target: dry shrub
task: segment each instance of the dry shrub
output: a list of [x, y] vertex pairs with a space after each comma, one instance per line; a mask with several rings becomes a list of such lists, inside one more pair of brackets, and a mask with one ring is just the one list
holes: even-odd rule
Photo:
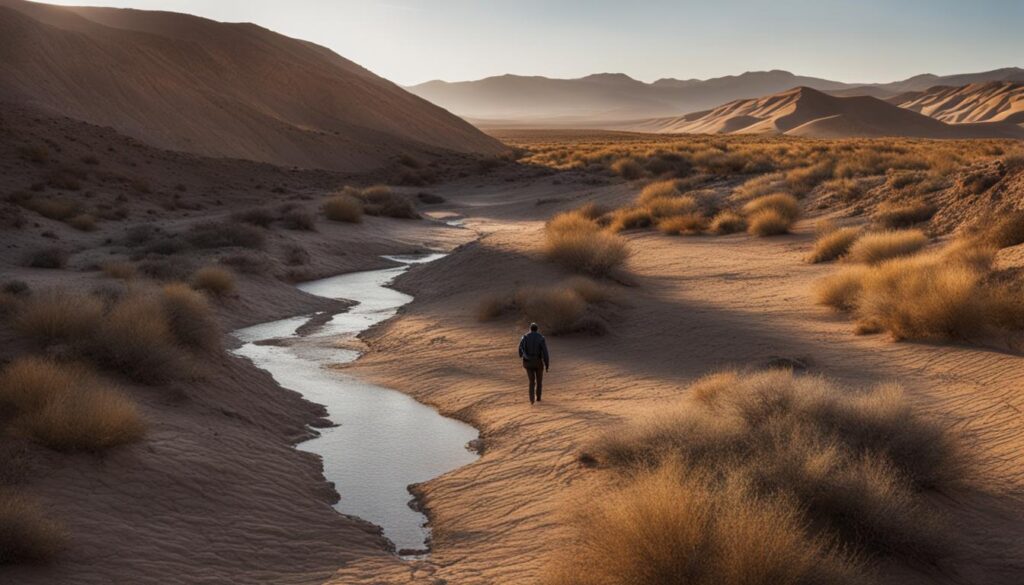
[[274, 213], [271, 209], [264, 207], [259, 207], [232, 213], [231, 219], [238, 222], [246, 223], [257, 226], [267, 228], [275, 221], [276, 217]]
[[587, 307], [587, 302], [573, 289], [566, 287], [525, 287], [517, 290], [514, 296], [514, 303], [526, 321], [539, 323], [547, 332], [556, 335], [573, 331], [577, 323], [585, 314]]
[[679, 196], [679, 197], [655, 199], [649, 202], [646, 207], [651, 217], [657, 219], [681, 215], [686, 215], [698, 213], [699, 205], [696, 199], [690, 196]]
[[937, 210], [935, 206], [920, 199], [901, 203], [889, 201], [884, 202], [877, 207], [874, 216], [874, 221], [879, 225], [888, 229], [906, 228], [930, 220]]
[[273, 269], [274, 265], [265, 253], [245, 250], [226, 256], [220, 258], [219, 262], [237, 272], [249, 274], [265, 274], [269, 272]]
[[1024, 211], [1015, 211], [1002, 214], [997, 218], [985, 217], [973, 227], [973, 231], [982, 239], [999, 248], [1011, 247], [1024, 243]]
[[796, 197], [786, 193], [776, 193], [759, 197], [750, 201], [743, 206], [744, 213], [751, 216], [765, 210], [774, 210], [780, 215], [788, 219], [792, 222], [798, 219], [800, 215], [800, 205]]
[[46, 246], [32, 251], [27, 254], [24, 260], [24, 265], [33, 268], [56, 269], [64, 268], [67, 263], [69, 255], [67, 251], [61, 248], [54, 246]]
[[784, 174], [780, 173], [774, 173], [772, 174], [762, 175], [746, 181], [741, 186], [734, 190], [734, 196], [741, 201], [754, 199], [766, 195], [777, 192], [785, 185], [784, 180]]
[[751, 374], [723, 373], [701, 381], [682, 402], [647, 419], [610, 432], [587, 451], [584, 458], [621, 473], [623, 487], [608, 498], [591, 498], [597, 515], [585, 514], [577, 546], [560, 555], [556, 583], [858, 583], [870, 579], [861, 560], [933, 562], [949, 554], [948, 529], [934, 502], [936, 494], [950, 494], [967, 486], [973, 467], [954, 436], [941, 425], [914, 412], [896, 384], [881, 385], [864, 392], [850, 391], [817, 376], [796, 376], [792, 371], [775, 370]]
[[627, 180], [635, 180], [641, 178], [644, 173], [643, 167], [633, 158], [622, 158], [611, 164], [610, 169], [612, 172]]
[[340, 194], [329, 197], [325, 200], [323, 206], [323, 211], [328, 220], [334, 221], [354, 223], [360, 223], [364, 212], [362, 202], [354, 196], [349, 194]]
[[597, 223], [577, 213], [570, 212], [556, 215], [545, 227], [545, 253], [548, 259], [570, 270], [593, 276], [606, 276], [623, 263], [627, 258], [629, 253], [626, 241], [619, 236], [601, 230]]
[[792, 502], [780, 497], [758, 498], [747, 481], [733, 477], [722, 486], [703, 473], [684, 472], [679, 464], [667, 464], [655, 470], [641, 472], [625, 486], [600, 495], [580, 513], [575, 525], [579, 538], [577, 545], [561, 553], [540, 583], [547, 585], [617, 585], [626, 584], [665, 585], [690, 584], [797, 585], [815, 583], [857, 583], [855, 566], [830, 549], [828, 540], [809, 538], [800, 512]]
[[747, 230], [747, 224], [746, 220], [741, 214], [728, 210], [723, 210], [714, 216], [710, 224], [709, 228], [712, 232], [723, 235], [741, 232]]
[[81, 206], [77, 201], [70, 199], [51, 197], [53, 198], [44, 198], [36, 196], [20, 203], [22, 206], [46, 218], [61, 221], [66, 221], [79, 214], [81, 210]]
[[185, 363], [164, 313], [159, 299], [151, 295], [136, 294], [128, 296], [111, 307], [90, 339], [85, 340], [87, 353], [100, 364], [108, 369], [122, 373], [136, 381], [146, 383], [160, 383], [176, 377], [184, 369]]
[[748, 229], [749, 234], [761, 237], [779, 235], [787, 234], [795, 221], [776, 209], [768, 208], [755, 212], [747, 217]]
[[813, 263], [825, 262], [837, 259], [845, 255], [861, 235], [861, 229], [853, 226], [844, 228], [837, 228], [826, 232], [819, 236], [815, 242], [812, 252], [808, 258], [808, 262]]
[[301, 209], [293, 209], [283, 213], [280, 219], [280, 223], [285, 229], [301, 231], [315, 231], [315, 219], [311, 213]]
[[824, 182], [821, 187], [824, 193], [834, 196], [844, 202], [851, 202], [858, 198], [863, 192], [863, 186], [861, 182], [855, 179], [835, 179]]
[[877, 265], [848, 270], [828, 278], [817, 285], [818, 301], [840, 310], [851, 311], [858, 323], [858, 329], [864, 332], [887, 331], [896, 339], [967, 339], [1001, 329], [1017, 329], [1024, 326], [1024, 301], [1016, 284], [999, 281], [992, 277], [995, 248], [976, 241], [966, 240], [952, 244], [943, 250], [927, 254], [893, 259]]
[[136, 277], [138, 271], [133, 263], [120, 261], [122, 262], [108, 262], [102, 265], [101, 269], [106, 276], [112, 278], [122, 280], [130, 280]]
[[614, 233], [632, 229], [643, 229], [651, 226], [654, 221], [648, 208], [644, 207], [632, 207], [615, 210], [611, 215], [608, 229]]
[[862, 291], [866, 276], [870, 271], [870, 267], [858, 265], [847, 267], [836, 273], [818, 281], [814, 288], [814, 295], [817, 302], [841, 311], [849, 311], [853, 310]]
[[137, 441], [143, 436], [145, 427], [134, 403], [120, 391], [101, 379], [87, 367], [79, 364], [63, 364], [42, 358], [27, 357], [14, 360], [0, 375], [0, 401], [14, 408], [16, 415], [10, 426], [16, 433], [23, 434], [50, 448], [61, 451], [100, 450]]
[[103, 318], [103, 305], [97, 298], [85, 295], [75, 294], [62, 290], [53, 290], [37, 294], [28, 299], [15, 317], [14, 324], [16, 330], [23, 335], [43, 344], [66, 343], [86, 338], [96, 330]]
[[674, 180], [666, 180], [653, 182], [644, 187], [637, 198], [637, 203], [641, 205], [645, 205], [659, 199], [671, 198], [680, 196], [681, 194], [678, 188], [678, 181]]
[[174, 338], [182, 345], [193, 350], [213, 352], [220, 349], [220, 328], [209, 304], [204, 296], [182, 283], [172, 283], [163, 287], [161, 301], [169, 329]]
[[215, 296], [220, 297], [233, 293], [236, 288], [236, 282], [235, 275], [227, 268], [216, 266], [206, 266], [195, 272], [192, 278], [192, 286], [197, 289], [208, 293]]
[[921, 230], [903, 230], [864, 234], [850, 247], [847, 257], [850, 261], [873, 264], [897, 257], [911, 255], [923, 249], [929, 243], [929, 239]]
[[831, 161], [824, 161], [807, 167], [796, 168], [787, 172], [785, 176], [785, 182], [793, 192], [801, 196], [806, 194], [813, 190], [817, 185], [833, 177], [834, 171], [833, 165]]
[[608, 287], [589, 278], [577, 276], [552, 286], [532, 286], [519, 288], [511, 295], [489, 295], [484, 297], [477, 306], [477, 317], [479, 321], [491, 321], [513, 311], [517, 312], [524, 322], [538, 322], [546, 332], [556, 335], [578, 332], [601, 334], [606, 333], [607, 325], [603, 319], [593, 312], [595, 307], [612, 299], [614, 295]]
[[0, 494], [0, 559], [0, 566], [25, 562], [38, 563], [52, 560], [65, 546], [66, 532], [60, 524], [49, 518], [41, 506], [33, 499], [26, 495], [15, 493], [9, 489], [1, 489]]
[[364, 204], [364, 212], [369, 215], [406, 219], [420, 219], [412, 200], [408, 197], [394, 193], [388, 186], [378, 185], [367, 188], [361, 191], [358, 196]]
[[702, 213], [696, 212], [692, 212], [686, 214], [676, 215], [662, 219], [658, 223], [658, 228], [661, 232], [672, 235], [695, 234], [703, 233], [708, 228], [708, 222], [706, 217]]

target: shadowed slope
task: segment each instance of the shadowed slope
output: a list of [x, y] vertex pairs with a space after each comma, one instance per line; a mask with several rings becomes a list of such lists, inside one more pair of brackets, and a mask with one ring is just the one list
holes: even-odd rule
[[442, 151], [495, 154], [504, 147], [461, 120], [322, 47], [286, 37], [251, 24], [227, 24], [175, 13], [95, 8], [66, 8], [9, 0], [0, 0], [0, 100], [31, 104], [92, 123], [112, 126], [121, 132], [160, 147], [214, 156], [229, 156], [279, 164], [346, 170], [362, 170], [377, 167], [402, 154], [438, 153]]

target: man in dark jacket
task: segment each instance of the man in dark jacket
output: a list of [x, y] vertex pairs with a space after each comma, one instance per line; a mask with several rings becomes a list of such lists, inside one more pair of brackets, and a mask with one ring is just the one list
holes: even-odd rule
[[538, 332], [539, 326], [535, 323], [531, 323], [529, 332], [522, 337], [518, 349], [519, 355], [527, 372], [529, 383], [529, 395], [531, 404], [541, 401], [543, 377], [544, 372], [549, 368], [549, 356], [545, 338]]

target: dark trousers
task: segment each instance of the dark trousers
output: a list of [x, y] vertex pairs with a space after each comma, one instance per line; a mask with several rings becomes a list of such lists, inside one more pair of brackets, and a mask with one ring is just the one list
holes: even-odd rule
[[531, 403], [535, 400], [540, 401], [541, 399], [543, 380], [543, 372], [544, 374], [543, 364], [534, 365], [524, 361], [524, 367], [527, 372], [529, 383], [529, 395]]

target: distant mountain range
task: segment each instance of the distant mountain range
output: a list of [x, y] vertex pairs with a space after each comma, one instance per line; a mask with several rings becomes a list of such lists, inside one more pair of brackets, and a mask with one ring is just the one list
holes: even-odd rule
[[429, 155], [449, 152], [491, 154], [504, 152], [506, 147], [463, 120], [321, 46], [287, 37], [251, 24], [230, 24], [169, 12], [55, 6], [17, 0], [0, 0], [0, 101], [29, 107], [112, 128], [156, 147], [211, 156], [241, 158], [283, 165], [349, 171], [370, 170], [406, 155]]
[[480, 125], [591, 126], [595, 123], [633, 119], [676, 116], [714, 108], [728, 102], [776, 94], [799, 86], [826, 92], [840, 97], [865, 96], [887, 99], [909, 92], [920, 92], [936, 86], [954, 86], [990, 82], [1024, 82], [1024, 69], [1013, 67], [986, 72], [945, 76], [921, 75], [890, 83], [846, 83], [799, 75], [779, 70], [744, 73], [740, 75], [700, 80], [661, 79], [652, 83], [644, 83], [623, 74], [598, 74], [576, 79], [559, 79], [506, 75], [473, 81], [456, 82], [432, 81], [406, 88], [411, 92]]

